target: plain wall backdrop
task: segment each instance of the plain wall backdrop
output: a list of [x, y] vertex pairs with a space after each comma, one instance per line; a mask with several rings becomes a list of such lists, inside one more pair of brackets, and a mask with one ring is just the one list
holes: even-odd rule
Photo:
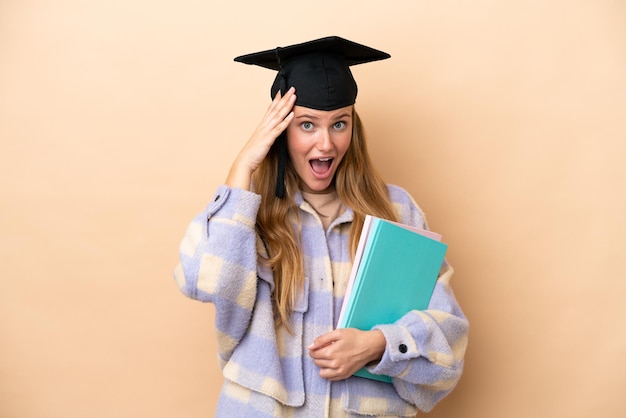
[[178, 259], [178, 244], [190, 219], [202, 210], [267, 108], [273, 72], [232, 62], [235, 56], [334, 34], [390, 52], [392, 59], [353, 68], [360, 90], [356, 105], [366, 125], [373, 159], [387, 181], [406, 187], [425, 211], [431, 227], [443, 234], [455, 272], [454, 290], [472, 325], [465, 373], [458, 386], [429, 416], [474, 418], [583, 417], [616, 418], [626, 416], [626, 292], [625, 261], [626, 211], [626, 4], [621, 0], [327, 1], [307, 2], [160, 0], [3, 0], [0, 5], [0, 412], [2, 418], [212, 417], [221, 381], [214, 344], [213, 308], [183, 297], [171, 276]]

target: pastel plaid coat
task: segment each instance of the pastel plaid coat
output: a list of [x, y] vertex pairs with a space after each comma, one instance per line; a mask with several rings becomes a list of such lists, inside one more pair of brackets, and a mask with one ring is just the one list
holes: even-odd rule
[[[300, 210], [302, 249], [304, 255], [305, 287], [291, 317], [293, 333], [274, 325], [271, 296], [274, 284], [271, 271], [258, 262], [258, 253], [264, 254], [264, 248], [255, 231], [255, 220], [262, 197], [252, 192], [221, 186], [206, 209], [192, 221], [180, 245], [180, 262], [174, 276], [181, 291], [191, 298], [214, 304], [219, 360], [225, 380], [216, 411], [217, 417], [303, 417], [414, 416], [419, 410], [428, 411], [454, 388], [461, 376], [468, 334], [468, 322], [457, 303], [450, 285], [453, 269], [445, 263], [427, 311], [411, 311], [395, 323], [376, 326], [386, 336], [386, 349], [380, 362], [368, 368], [370, 372], [392, 376], [391, 384], [353, 376], [343, 381], [333, 382], [321, 378], [306, 349], [315, 338], [334, 329], [341, 308], [351, 266], [347, 240], [354, 213], [349, 208], [325, 230], [317, 213], [298, 193], [295, 198]], [[398, 187], [389, 185], [390, 196], [403, 223], [426, 228], [424, 215], [407, 192]]]

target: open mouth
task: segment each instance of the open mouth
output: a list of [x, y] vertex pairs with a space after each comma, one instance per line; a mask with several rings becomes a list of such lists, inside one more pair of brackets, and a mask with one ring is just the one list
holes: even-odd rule
[[333, 160], [332, 158], [319, 158], [321, 159], [316, 159], [310, 160], [310, 164], [312, 168], [313, 171], [317, 174], [324, 174], [329, 171], [332, 164]]

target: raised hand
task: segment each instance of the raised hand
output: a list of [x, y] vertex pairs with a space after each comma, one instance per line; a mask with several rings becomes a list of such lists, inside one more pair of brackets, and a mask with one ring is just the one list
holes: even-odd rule
[[266, 112], [262, 120], [253, 133], [236, 158], [232, 165], [226, 181], [226, 185], [249, 190], [252, 173], [257, 169], [266, 156], [275, 140], [287, 127], [293, 118], [293, 107], [296, 99], [295, 88], [291, 87], [283, 96], [278, 92]]

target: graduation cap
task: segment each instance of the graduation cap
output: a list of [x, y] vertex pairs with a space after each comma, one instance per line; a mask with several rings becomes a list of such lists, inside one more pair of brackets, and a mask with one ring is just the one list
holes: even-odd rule
[[[355, 104], [358, 89], [349, 67], [355, 65], [390, 58], [390, 54], [335, 36], [330, 36], [302, 43], [249, 54], [236, 57], [234, 61], [278, 71], [270, 91], [271, 99], [280, 91], [283, 96], [291, 86], [296, 88], [296, 105], [318, 110], [329, 111]], [[286, 139], [284, 134], [277, 139], [279, 150], [278, 174], [276, 194], [280, 198], [284, 198], [284, 170], [287, 158]]]

